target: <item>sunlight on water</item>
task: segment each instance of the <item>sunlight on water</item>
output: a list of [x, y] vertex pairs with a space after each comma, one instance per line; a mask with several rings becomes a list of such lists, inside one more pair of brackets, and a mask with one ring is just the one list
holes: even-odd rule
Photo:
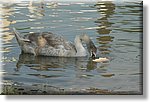
[[[3, 13], [1, 18], [2, 22], [1, 36], [2, 42], [2, 48], [0, 52], [4, 53], [2, 59], [1, 57], [1, 62], [3, 62], [3, 69], [1, 72], [3, 76], [3, 80], [5, 80], [27, 84], [43, 83], [62, 88], [79, 88], [77, 89], [94, 87], [95, 88], [112, 90], [131, 91], [140, 91], [142, 83], [141, 79], [142, 75], [142, 34], [143, 30], [142, 21], [142, 6], [139, 1], [135, 2], [129, 2], [119, 3], [114, 1], [100, 2], [90, 2], [82, 3], [78, 2], [72, 3], [66, 2], [29, 2], [25, 1], [20, 3], [14, 3], [10, 5], [4, 4], [1, 5], [0, 9]], [[86, 57], [82, 58], [44, 57], [40, 56], [38, 57], [28, 54], [22, 54], [15, 38], [14, 34], [12, 30], [13, 27], [16, 27], [19, 32], [23, 35], [30, 33], [41, 32], [52, 32], [63, 36], [67, 39], [73, 42], [75, 36], [80, 34], [87, 33], [91, 38], [93, 40], [99, 51], [98, 53], [99, 57], [107, 57], [109, 60], [109, 62], [101, 63], [97, 63], [93, 62], [91, 58]]]

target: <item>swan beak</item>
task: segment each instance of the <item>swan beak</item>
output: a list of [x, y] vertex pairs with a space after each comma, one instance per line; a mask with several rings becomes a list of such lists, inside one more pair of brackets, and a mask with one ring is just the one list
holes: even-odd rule
[[96, 58], [96, 53], [92, 51], [91, 54], [91, 56], [92, 58]]

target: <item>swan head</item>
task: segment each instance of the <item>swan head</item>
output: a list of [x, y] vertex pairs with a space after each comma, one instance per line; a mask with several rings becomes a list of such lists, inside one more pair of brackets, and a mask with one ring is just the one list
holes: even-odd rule
[[96, 58], [96, 55], [97, 49], [94, 44], [90, 44], [92, 45], [88, 45], [90, 46], [88, 47], [87, 48], [90, 54], [90, 57], [95, 58]]
[[84, 34], [83, 33], [80, 37], [81, 41], [85, 42], [89, 53], [90, 55], [90, 57], [95, 58], [96, 56], [97, 49], [93, 42], [88, 35]]
[[92, 58], [96, 58], [96, 51], [94, 50], [93, 49], [90, 53], [90, 55]]

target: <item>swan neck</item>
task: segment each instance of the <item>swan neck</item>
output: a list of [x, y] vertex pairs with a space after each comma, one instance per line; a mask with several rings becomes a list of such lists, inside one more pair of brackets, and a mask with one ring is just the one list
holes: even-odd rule
[[76, 35], [78, 36], [76, 36], [74, 41], [75, 45], [77, 51], [76, 56], [86, 56], [87, 54], [85, 49], [82, 44], [80, 37], [81, 36]]
[[97, 49], [93, 42], [88, 35], [84, 34], [82, 35], [81, 36], [81, 40], [85, 42], [87, 47], [87, 49], [90, 55], [92, 55], [92, 54], [97, 52]]

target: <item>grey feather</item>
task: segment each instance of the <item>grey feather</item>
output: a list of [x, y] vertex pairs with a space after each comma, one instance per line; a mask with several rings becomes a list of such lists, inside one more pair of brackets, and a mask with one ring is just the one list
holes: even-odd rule
[[[59, 35], [51, 33], [51, 32], [34, 33], [25, 35], [24, 37], [21, 37], [20, 33], [16, 31], [16, 30], [14, 27], [13, 29], [15, 33], [16, 38], [21, 48], [21, 50], [25, 53], [30, 53], [35, 55], [52, 56], [61, 56], [70, 57], [83, 56], [87, 56], [86, 51], [81, 43], [81, 38], [78, 36], [77, 35], [75, 39], [78, 41], [75, 41], [75, 44], [67, 40], [63, 37]], [[90, 44], [86, 46], [89, 48], [92, 48], [94, 45], [93, 41], [92, 43], [88, 43]], [[89, 42], [88, 39], [83, 39], [84, 40], [88, 42]], [[88, 36], [84, 37], [86, 38]], [[78, 49], [77, 47], [78, 45]], [[80, 48], [81, 46], [81, 50]]]

